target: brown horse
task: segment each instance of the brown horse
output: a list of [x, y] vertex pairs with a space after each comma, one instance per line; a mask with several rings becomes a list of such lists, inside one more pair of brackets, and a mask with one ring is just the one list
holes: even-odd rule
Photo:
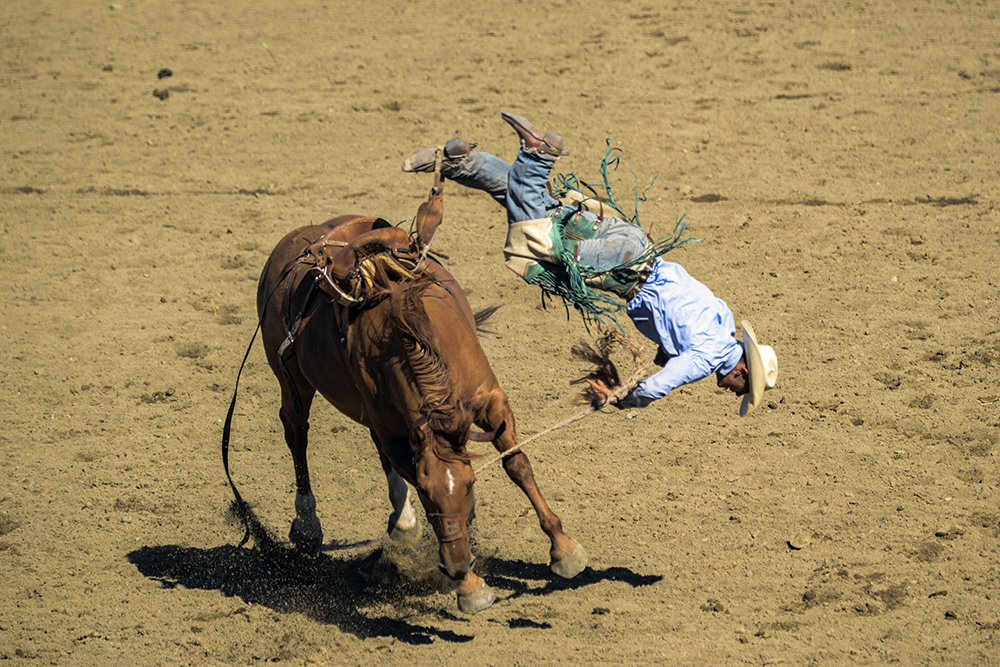
[[[412, 544], [420, 532], [406, 482], [414, 487], [439, 542], [440, 568], [457, 583], [459, 609], [470, 614], [486, 608], [496, 599], [492, 589], [473, 571], [468, 529], [474, 514], [474, 472], [466, 445], [469, 438], [489, 439], [501, 453], [517, 446], [514, 414], [477, 339], [477, 320], [460, 286], [442, 265], [421, 256], [404, 231], [382, 220], [349, 215], [292, 231], [277, 244], [261, 274], [257, 303], [267, 359], [281, 385], [280, 417], [294, 464], [297, 488], [290, 538], [297, 548], [316, 553], [324, 541], [309, 478], [306, 453], [309, 413], [316, 391], [349, 418], [369, 429], [387, 478], [391, 505], [388, 527], [392, 539]], [[560, 576], [573, 577], [586, 567], [586, 552], [562, 530], [561, 522], [540, 493], [527, 457], [519, 452], [503, 460], [505, 471], [529, 498], [550, 541], [551, 569]]]

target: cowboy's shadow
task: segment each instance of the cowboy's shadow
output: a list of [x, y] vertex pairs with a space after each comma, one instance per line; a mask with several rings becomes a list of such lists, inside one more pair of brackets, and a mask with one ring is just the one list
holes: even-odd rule
[[[381, 547], [352, 555], [306, 557], [292, 549], [265, 553], [257, 549], [223, 546], [207, 549], [164, 545], [142, 547], [126, 555], [128, 559], [143, 575], [171, 588], [178, 586], [215, 591], [284, 613], [299, 612], [321, 623], [329, 623], [361, 639], [390, 637], [412, 645], [429, 644], [436, 640], [458, 643], [472, 641], [474, 635], [413, 623], [387, 615], [367, 615], [364, 611], [391, 599], [400, 617], [416, 614], [434, 615], [445, 621], [469, 623], [469, 619], [437, 607], [438, 601], [428, 602], [424, 598], [437, 593], [454, 594], [454, 584], [432, 566], [424, 574], [414, 575], [412, 566], [398, 565], [399, 552]], [[501, 599], [545, 595], [554, 591], [578, 589], [603, 581], [619, 581], [635, 587], [650, 585], [662, 580], [661, 575], [639, 575], [625, 568], [586, 569], [571, 580], [555, 576], [546, 565], [490, 557], [484, 558], [481, 567], [486, 582], [499, 589]], [[531, 586], [530, 581], [545, 581], [544, 586]]]

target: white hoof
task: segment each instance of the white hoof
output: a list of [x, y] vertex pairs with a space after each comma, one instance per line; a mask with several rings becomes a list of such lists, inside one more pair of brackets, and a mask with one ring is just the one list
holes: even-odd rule
[[557, 561], [552, 562], [551, 569], [557, 575], [564, 578], [572, 578], [584, 570], [588, 562], [588, 557], [585, 551], [581, 545], [577, 544], [576, 548], [567, 556]]
[[409, 498], [409, 488], [405, 482], [393, 468], [387, 476], [390, 501], [394, 510], [389, 517], [387, 531], [393, 541], [408, 547], [414, 546], [419, 540], [421, 529]]
[[414, 524], [410, 529], [404, 529], [398, 522], [393, 528], [390, 521], [389, 535], [393, 542], [406, 547], [413, 547], [418, 544], [422, 532], [419, 524]]
[[471, 615], [490, 607], [496, 599], [496, 595], [493, 589], [484, 582], [481, 587], [471, 592], [458, 594], [458, 607], [461, 612]]

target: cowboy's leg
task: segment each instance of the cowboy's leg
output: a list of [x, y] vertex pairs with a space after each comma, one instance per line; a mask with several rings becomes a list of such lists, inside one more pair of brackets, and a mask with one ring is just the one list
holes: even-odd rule
[[594, 238], [578, 242], [577, 256], [579, 264], [598, 270], [607, 270], [620, 265], [638, 256], [647, 247], [648, 239], [642, 229], [637, 226], [617, 218], [604, 218]]
[[470, 154], [455, 165], [442, 168], [442, 175], [446, 178], [464, 186], [486, 192], [503, 207], [506, 208], [508, 175], [511, 166], [503, 160], [491, 154], [483, 152], [478, 152]]
[[[508, 208], [508, 189], [511, 183], [510, 174], [512, 166], [494, 155], [484, 152], [470, 153], [470, 155], [453, 166], [441, 169], [443, 176], [461, 185], [486, 192], [504, 208]], [[558, 207], [560, 203], [549, 195], [546, 186], [548, 175], [546, 170], [542, 186], [542, 205], [546, 211]]]
[[[503, 160], [491, 154], [483, 152], [470, 152], [477, 144], [471, 144], [460, 137], [454, 137], [443, 146], [444, 154], [441, 161], [441, 173], [443, 177], [464, 186], [485, 192], [506, 209], [508, 173], [511, 166]], [[433, 172], [439, 149], [429, 148], [417, 149], [403, 164], [402, 171], [412, 173]]]
[[508, 212], [508, 224], [546, 217], [548, 211], [560, 205], [548, 192], [547, 187], [549, 176], [557, 158], [537, 151], [522, 148], [519, 153], [508, 174], [506, 207]]

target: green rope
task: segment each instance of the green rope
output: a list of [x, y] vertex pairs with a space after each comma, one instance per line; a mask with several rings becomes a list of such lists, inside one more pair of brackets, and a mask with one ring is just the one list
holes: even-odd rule
[[[640, 193], [638, 176], [632, 167], [631, 156], [629, 156], [629, 168], [636, 181], [634, 214], [630, 217], [624, 212], [615, 199], [608, 172], [617, 170], [620, 163], [620, 158], [618, 154], [623, 152], [620, 148], [611, 146], [611, 141], [617, 137], [610, 137], [605, 140], [608, 148], [599, 168], [606, 196], [603, 201], [616, 211], [622, 219], [641, 227], [639, 212], [639, 203], [647, 201], [646, 193], [655, 185], [656, 177]], [[574, 172], [556, 174], [554, 178], [555, 186], [553, 195], [557, 198], [561, 198], [571, 189], [579, 192], [590, 191], [595, 197], [599, 198], [593, 187], [578, 178]]]
[[[639, 279], [639, 271], [643, 266], [677, 247], [699, 241], [684, 235], [687, 230], [683, 215], [678, 218], [671, 234], [651, 241], [644, 251], [630, 260], [611, 269], [600, 271], [579, 264], [568, 249], [572, 245], [566, 237], [565, 222], [576, 210], [562, 209], [553, 214], [553, 222], [559, 230], [564, 249], [559, 258], [561, 266], [545, 263], [539, 264], [543, 271], [527, 281], [562, 299], [566, 308], [573, 307], [587, 320], [595, 320], [602, 326], [609, 320], [624, 332], [617, 316], [626, 306], [610, 293], [599, 292], [588, 284], [610, 275], [623, 284], [633, 283]], [[655, 178], [640, 193], [639, 180], [629, 159], [629, 168], [635, 180], [635, 213], [631, 216], [625, 214], [614, 198], [609, 171], [616, 171], [621, 162], [622, 149], [610, 146], [614, 136], [606, 139], [608, 148], [599, 166], [606, 197], [602, 200], [615, 211], [621, 219], [640, 227], [639, 204], [647, 201], [647, 194], [655, 182]], [[574, 172], [558, 173], [554, 178], [553, 196], [562, 199], [571, 189], [582, 193], [588, 191], [600, 199], [592, 186], [578, 178]]]
[[561, 266], [546, 263], [541, 265], [544, 270], [528, 282], [541, 288], [546, 292], [562, 299], [564, 305], [567, 309], [572, 306], [587, 320], [593, 320], [603, 324], [609, 319], [622, 329], [616, 315], [623, 309], [623, 305], [610, 295], [598, 292], [583, 282], [577, 265], [568, 270]]
[[605, 140], [608, 148], [600, 166], [600, 171], [605, 188], [609, 205], [613, 208], [621, 215], [622, 219], [633, 221], [620, 208], [614, 198], [608, 174], [609, 166], [616, 170], [620, 162], [620, 157], [615, 153], [622, 153], [621, 149], [615, 147], [611, 147], [610, 143], [615, 137], [610, 137]]

